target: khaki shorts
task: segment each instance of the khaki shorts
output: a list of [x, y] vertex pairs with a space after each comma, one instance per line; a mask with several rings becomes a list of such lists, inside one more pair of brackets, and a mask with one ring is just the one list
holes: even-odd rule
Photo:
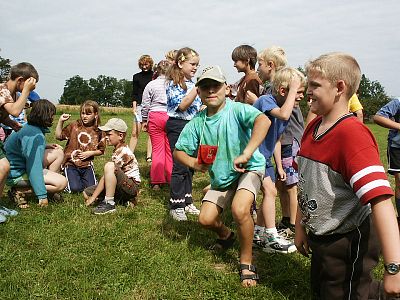
[[262, 184], [263, 176], [260, 172], [251, 171], [250, 172], [246, 172], [240, 176], [238, 180], [228, 190], [224, 191], [220, 191], [211, 189], [207, 192], [202, 201], [207, 201], [215, 204], [223, 209], [232, 201], [236, 192], [241, 189], [245, 189], [252, 193], [253, 193], [255, 199], [260, 189]]

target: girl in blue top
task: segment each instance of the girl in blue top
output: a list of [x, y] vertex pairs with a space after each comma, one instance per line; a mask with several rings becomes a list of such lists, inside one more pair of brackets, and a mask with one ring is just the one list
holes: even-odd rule
[[46, 144], [46, 142], [44, 134], [48, 132], [53, 122], [53, 118], [56, 111], [54, 104], [47, 100], [39, 100], [33, 104], [31, 111], [27, 118], [28, 124], [24, 126], [21, 130], [10, 135], [6, 142], [5, 147], [7, 158], [10, 163], [10, 170], [7, 183], [12, 187], [9, 193], [10, 197], [17, 201], [20, 208], [27, 208], [28, 204], [24, 198], [20, 197], [21, 189], [28, 189], [32, 188], [39, 201], [39, 206], [43, 207], [48, 205], [48, 193], [55, 198], [54, 194], [64, 190], [67, 184], [66, 178], [59, 173], [64, 154], [62, 148], [56, 144]]
[[[175, 61], [167, 73], [166, 77], [167, 81], [166, 91], [167, 97], [167, 111], [169, 118], [166, 124], [166, 130], [172, 154], [175, 148], [175, 145], [181, 132], [184, 127], [199, 111], [202, 103], [200, 99], [197, 95], [197, 90], [195, 84], [192, 80], [197, 70], [199, 63], [199, 56], [197, 52], [192, 49], [186, 47], [179, 50], [175, 57]], [[175, 220], [182, 221], [187, 219], [185, 212], [198, 215], [200, 211], [193, 205], [192, 194], [192, 182], [193, 170], [179, 163], [174, 158], [170, 187], [170, 214]]]

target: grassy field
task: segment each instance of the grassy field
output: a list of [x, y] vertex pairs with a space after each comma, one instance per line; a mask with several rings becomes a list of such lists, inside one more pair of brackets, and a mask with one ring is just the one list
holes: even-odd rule
[[[296, 253], [290, 255], [268, 254], [256, 251], [254, 256], [261, 280], [257, 288], [245, 289], [240, 287], [237, 269], [238, 263], [238, 242], [232, 250], [223, 253], [213, 252], [208, 249], [215, 239], [214, 235], [200, 227], [193, 216], [189, 216], [189, 221], [180, 223], [172, 220], [168, 214], [168, 188], [157, 192], [150, 190], [148, 180], [149, 168], [145, 160], [145, 137], [142, 133], [136, 154], [140, 163], [143, 182], [138, 206], [133, 209], [118, 207], [116, 214], [96, 216], [85, 206], [81, 195], [65, 195], [64, 203], [50, 203], [48, 208], [40, 209], [32, 202], [30, 207], [0, 226], [0, 299], [310, 299], [309, 276], [309, 260]], [[193, 187], [195, 203], [200, 206], [201, 189], [208, 184], [207, 175], [195, 174]], [[380, 146], [382, 160], [386, 163], [386, 130], [370, 124]], [[131, 117], [128, 112], [116, 111], [102, 113], [102, 122], [117, 116], [123, 118], [131, 128]], [[112, 150], [110, 147], [104, 156], [95, 158], [96, 173], [101, 176], [103, 163], [109, 159]], [[47, 136], [48, 142], [54, 142], [54, 128]], [[13, 206], [4, 195], [0, 204]], [[235, 225], [227, 213], [226, 222], [234, 229]], [[55, 123], [62, 112], [67, 112], [68, 108], [64, 107], [58, 111]], [[382, 265], [376, 271], [377, 276], [382, 276]], [[78, 112], [74, 110], [72, 120], [78, 118]]]

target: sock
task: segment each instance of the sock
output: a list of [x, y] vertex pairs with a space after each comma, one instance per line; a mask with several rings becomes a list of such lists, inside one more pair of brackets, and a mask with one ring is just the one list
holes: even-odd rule
[[272, 227], [274, 228], [266, 228], [265, 230], [265, 234], [268, 236], [274, 236], [272, 237], [278, 236], [278, 233], [276, 227]]
[[281, 223], [287, 227], [289, 227], [290, 223], [290, 217], [282, 217]]
[[291, 224], [290, 222], [289, 227], [292, 232], [295, 232], [295, 224]]
[[107, 203], [111, 205], [115, 205], [114, 197], [109, 197], [105, 196], [105, 199], [104, 199], [106, 203]]

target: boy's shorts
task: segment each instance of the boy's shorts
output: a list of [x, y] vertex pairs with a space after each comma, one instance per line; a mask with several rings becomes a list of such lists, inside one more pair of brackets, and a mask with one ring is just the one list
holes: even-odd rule
[[287, 145], [282, 145], [282, 151], [281, 149], [282, 157], [282, 166], [286, 174], [286, 180], [285, 182], [286, 186], [291, 186], [289, 185], [297, 184], [299, 180], [298, 176], [298, 172], [294, 169], [293, 164], [294, 160], [296, 157], [300, 148], [298, 142], [295, 140], [293, 140], [293, 144]]
[[[11, 187], [28, 187], [32, 186], [30, 184], [29, 177], [27, 173], [24, 173], [24, 174], [18, 177], [14, 178], [9, 178], [7, 179], [6, 184]], [[45, 176], [49, 171], [48, 169], [43, 169], [43, 176]]]
[[396, 148], [392, 147], [389, 146], [387, 150], [388, 168], [388, 173], [392, 175], [394, 175], [398, 173], [400, 173], [400, 148]]
[[266, 177], [270, 177], [272, 182], [274, 182], [276, 181], [276, 177], [274, 165], [272, 164], [271, 159], [267, 159], [266, 162], [266, 164], [264, 178]]
[[0, 141], [0, 159], [6, 158], [6, 151], [5, 153], [4, 145], [2, 141]]
[[[128, 201], [131, 201], [135, 199], [138, 193], [139, 187], [139, 183], [132, 178], [128, 177], [119, 167], [116, 167], [114, 171], [117, 181], [114, 198], [116, 202], [124, 203]], [[94, 185], [86, 188], [84, 191], [86, 195], [91, 196], [94, 192], [97, 186], [98, 185]], [[99, 196], [99, 198], [105, 198], [105, 188]]]
[[252, 171], [243, 173], [239, 178], [228, 190], [224, 191], [213, 190], [213, 189], [208, 190], [206, 194], [202, 200], [202, 202], [207, 201], [215, 204], [223, 209], [232, 201], [236, 192], [241, 189], [245, 189], [249, 191], [254, 194], [255, 198], [261, 187], [263, 177], [260, 172]]
[[140, 105], [138, 105], [136, 109], [136, 114], [134, 114], [134, 121], [137, 123], [142, 123], [142, 106]]

